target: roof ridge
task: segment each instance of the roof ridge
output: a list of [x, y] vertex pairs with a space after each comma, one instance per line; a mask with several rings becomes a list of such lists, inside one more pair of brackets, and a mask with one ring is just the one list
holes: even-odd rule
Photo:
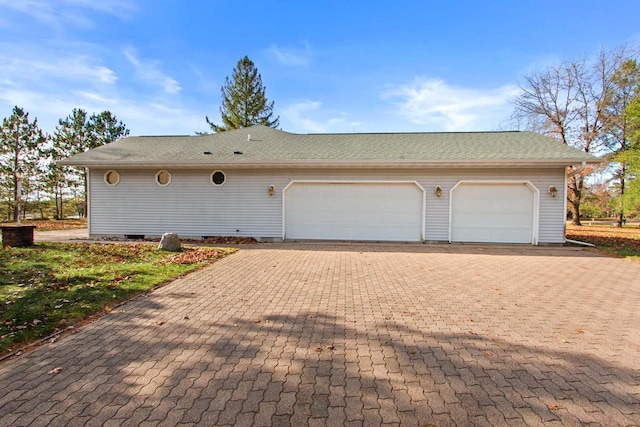
[[294, 133], [275, 128], [271, 128], [263, 125], [256, 125], [256, 126], [234, 129], [228, 131], [216, 133], [204, 133], [192, 135], [188, 134], [162, 135], [130, 135], [130, 137], [149, 138], [162, 138], [185, 137], [204, 137], [208, 136], [221, 135], [227, 132], [235, 132], [242, 131], [246, 132], [258, 128], [264, 128], [295, 136], [330, 136], [340, 135], [344, 136], [355, 135], [441, 135], [464, 134], [494, 134], [523, 133], [531, 131], [515, 130], [485, 131], [430, 131], [424, 132], [420, 131], [398, 132], [338, 132], [316, 133]]
[[260, 129], [271, 130], [294, 135], [305, 135], [303, 134], [297, 134], [289, 132], [263, 125], [259, 124], [253, 126], [234, 129], [230, 129], [222, 132], [214, 132], [210, 133], [206, 132], [193, 134], [185, 134], [163, 135], [129, 135], [129, 137], [152, 138], [161, 138], [184, 137], [202, 137], [220, 135], [242, 132], [251, 132], [252, 129]]
[[174, 135], [131, 135], [127, 137], [144, 138], [170, 138], [181, 137], [202, 136], [207, 136], [205, 135], [193, 135], [181, 134], [178, 134]]
[[292, 134], [295, 135], [315, 136], [334, 135], [410, 135], [443, 134], [474, 134], [497, 133], [515, 133], [528, 132], [530, 131], [512, 130], [507, 130], [503, 131], [434, 131], [422, 132], [418, 131], [402, 132], [351, 132], [341, 133], [337, 132], [321, 133], [314, 133]]

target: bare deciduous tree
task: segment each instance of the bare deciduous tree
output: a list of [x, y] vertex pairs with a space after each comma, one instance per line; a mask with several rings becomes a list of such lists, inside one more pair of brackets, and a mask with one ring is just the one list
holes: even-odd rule
[[[522, 92], [513, 102], [515, 107], [514, 118], [531, 130], [541, 133], [556, 139], [562, 143], [590, 153], [601, 154], [607, 151], [604, 134], [610, 121], [607, 106], [614, 92], [614, 77], [616, 72], [627, 57], [626, 48], [621, 48], [609, 52], [602, 49], [596, 60], [577, 59], [565, 60], [542, 71], [525, 76]], [[576, 171], [570, 166], [569, 172], [567, 196], [574, 224], [580, 225], [580, 204], [585, 176], [589, 170]]]

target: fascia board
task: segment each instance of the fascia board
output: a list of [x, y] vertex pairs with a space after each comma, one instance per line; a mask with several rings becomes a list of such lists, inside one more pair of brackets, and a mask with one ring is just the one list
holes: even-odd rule
[[274, 162], [270, 161], [246, 162], [217, 162], [213, 161], [199, 162], [133, 161], [91, 161], [73, 162], [59, 161], [59, 165], [68, 166], [95, 167], [144, 168], [178, 168], [197, 169], [213, 167], [237, 168], [241, 169], [252, 168], [392, 168], [457, 167], [520, 167], [527, 166], [534, 167], [557, 166], [569, 166], [584, 162], [596, 164], [604, 162], [604, 159], [587, 160], [583, 159], [568, 159], [515, 160], [511, 159], [487, 160], [468, 160], [454, 161], [450, 160], [422, 161], [409, 160], [405, 161], [364, 161], [360, 162], [346, 161], [284, 161]]

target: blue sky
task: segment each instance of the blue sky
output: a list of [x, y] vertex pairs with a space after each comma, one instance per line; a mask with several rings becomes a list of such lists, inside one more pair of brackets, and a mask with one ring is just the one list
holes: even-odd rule
[[247, 54], [257, 65], [283, 130], [294, 132], [369, 132], [493, 130], [504, 127], [512, 109], [509, 100], [516, 96], [523, 76], [565, 58], [594, 56], [601, 47], [640, 46], [640, 2], [634, 0], [610, 1], [361, 1], [310, 1], [83, 0], [0, 0], [0, 117], [9, 116], [14, 105], [24, 107], [46, 132], [53, 132], [59, 118], [66, 117], [75, 106], [93, 113], [108, 109], [128, 125], [133, 135], [186, 134], [207, 130], [205, 115], [219, 123], [220, 88], [240, 58]]

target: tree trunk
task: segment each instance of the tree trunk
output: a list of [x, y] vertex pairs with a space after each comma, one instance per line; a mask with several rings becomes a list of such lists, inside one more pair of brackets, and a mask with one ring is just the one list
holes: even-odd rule
[[576, 176], [569, 178], [568, 185], [568, 200], [572, 214], [572, 224], [579, 226], [581, 226], [580, 215], [580, 211], [582, 179], [583, 178]]
[[55, 202], [54, 207], [55, 210], [54, 217], [56, 220], [60, 219], [59, 202], [59, 197], [57, 188], [55, 188], [54, 193]]
[[618, 224], [617, 222], [618, 227], [623, 227], [624, 223], [624, 205], [625, 183], [625, 175], [626, 171], [624, 162], [622, 162], [620, 176], [620, 207], [618, 219]]
[[19, 211], [18, 200], [18, 191], [17, 178], [14, 174], [14, 197], [13, 218], [13, 222], [17, 221], [20, 213]]
[[62, 186], [58, 183], [56, 183], [54, 187], [55, 204], [54, 209], [55, 207], [55, 219], [57, 220], [61, 220], [63, 216], [62, 205]]
[[20, 206], [18, 206], [18, 176], [20, 168], [20, 163], [19, 136], [16, 136], [15, 147], [15, 151], [13, 160], [13, 165], [14, 173], [13, 171], [14, 185], [14, 214], [13, 221], [17, 221], [19, 217], [20, 213]]
[[59, 192], [60, 209], [59, 214], [59, 218], [60, 220], [64, 219], [64, 215], [63, 196], [63, 191], [62, 187], [60, 187]]
[[581, 226], [582, 225], [580, 219], [580, 203], [576, 203], [572, 201], [571, 200], [571, 204], [572, 218], [572, 224], [579, 226]]

